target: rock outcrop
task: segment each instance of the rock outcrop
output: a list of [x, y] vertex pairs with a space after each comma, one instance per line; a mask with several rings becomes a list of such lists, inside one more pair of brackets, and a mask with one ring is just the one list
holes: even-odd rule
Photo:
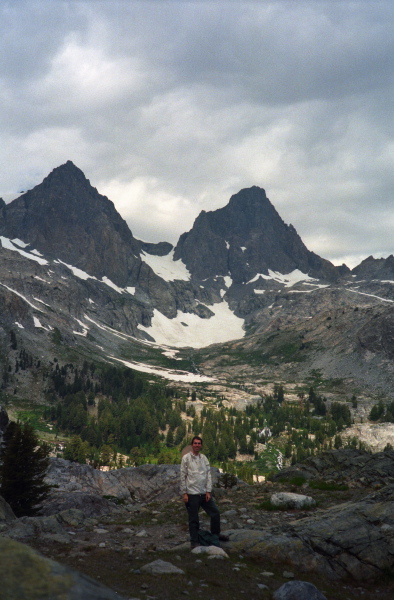
[[[51, 458], [45, 482], [51, 485], [55, 486], [46, 505], [42, 508], [46, 514], [52, 513], [59, 508], [71, 508], [74, 497], [76, 504], [73, 505], [84, 510], [85, 501], [84, 496], [90, 495], [101, 500], [106, 497], [117, 499], [126, 503], [145, 502], [150, 502], [155, 500], [166, 501], [179, 497], [179, 479], [180, 465], [154, 465], [148, 464], [137, 467], [124, 468], [110, 471], [99, 471], [88, 465], [83, 465], [62, 459]], [[219, 477], [219, 470], [213, 466], [211, 469], [213, 482], [216, 483]]]
[[39, 600], [46, 598], [53, 600], [122, 600], [118, 594], [87, 576], [59, 563], [44, 557], [26, 545], [7, 538], [0, 537], [1, 573], [1, 597], [8, 600]]
[[290, 522], [279, 531], [273, 527], [263, 531], [237, 530], [226, 531], [229, 536], [232, 550], [279, 563], [284, 563], [304, 573], [319, 573], [327, 578], [342, 579], [350, 577], [358, 581], [376, 580], [394, 567], [394, 527], [393, 504], [394, 485], [389, 485], [357, 502], [350, 502], [333, 507], [296, 521]]
[[302, 476], [307, 480], [312, 479], [322, 479], [326, 481], [330, 481], [355, 484], [361, 486], [381, 486], [394, 481], [394, 451], [390, 450], [373, 454], [365, 451], [354, 449], [342, 449], [328, 451], [316, 456], [309, 457], [303, 461], [285, 469], [274, 476], [274, 480], [289, 479], [293, 477]]

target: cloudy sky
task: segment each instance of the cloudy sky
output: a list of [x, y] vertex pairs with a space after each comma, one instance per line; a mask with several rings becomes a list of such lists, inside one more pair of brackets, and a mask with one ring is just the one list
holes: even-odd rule
[[255, 185], [262, 187], [286, 223], [292, 223], [310, 250], [339, 264], [354, 266], [371, 254], [378, 257], [394, 253], [393, 152], [393, 46], [394, 2], [373, 0], [194, 1], [170, 0], [2, 0], [0, 6], [0, 158], [1, 164], [0, 195], [7, 201], [40, 182], [52, 169], [69, 159], [82, 169], [98, 191], [110, 197], [138, 239], [176, 242], [182, 232], [189, 230], [200, 211], [221, 208], [239, 189]]

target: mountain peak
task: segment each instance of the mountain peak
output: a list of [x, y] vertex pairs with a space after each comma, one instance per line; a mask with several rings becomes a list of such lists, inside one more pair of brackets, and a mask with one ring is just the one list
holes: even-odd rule
[[44, 179], [41, 185], [46, 186], [56, 185], [65, 186], [66, 188], [76, 186], [82, 186], [91, 188], [95, 190], [97, 188], [92, 188], [90, 181], [86, 177], [82, 170], [75, 165], [70, 159], [67, 162], [53, 169]]
[[319, 257], [307, 249], [293, 226], [285, 224], [267, 196], [264, 189], [257, 186], [241, 190], [230, 198], [229, 203], [224, 207], [213, 211], [200, 213], [190, 231], [181, 236], [176, 247], [174, 258], [181, 258], [195, 278], [205, 279], [210, 277], [230, 275], [234, 283], [243, 284], [255, 277], [259, 273], [268, 274], [269, 270], [276, 271], [285, 274], [297, 269], [314, 277], [336, 278], [337, 274], [335, 267], [330, 263]]
[[17, 237], [48, 256], [59, 258], [99, 278], [105, 275], [111, 279], [118, 285], [126, 285], [130, 272], [139, 252], [139, 244], [134, 238], [127, 224], [116, 210], [114, 204], [107, 197], [102, 195], [92, 186], [82, 171], [70, 160], [55, 169], [39, 184], [6, 206], [3, 220], [0, 224], [0, 232], [5, 236], [11, 238]]

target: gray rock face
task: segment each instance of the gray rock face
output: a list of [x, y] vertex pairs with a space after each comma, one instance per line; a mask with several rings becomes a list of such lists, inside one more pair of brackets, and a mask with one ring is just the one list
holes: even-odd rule
[[358, 482], [365, 485], [379, 485], [386, 484], [388, 480], [394, 481], [394, 451], [390, 450], [373, 454], [364, 451], [353, 449], [343, 449], [324, 452], [320, 456], [306, 458], [302, 463], [296, 464], [285, 469], [275, 476], [274, 479], [289, 478], [296, 476], [304, 476], [307, 480], [314, 478], [337, 481], [347, 481]]
[[54, 515], [39, 517], [21, 517], [8, 523], [6, 528], [7, 536], [16, 540], [23, 540], [35, 537], [58, 536], [62, 537], [66, 542], [68, 538], [64, 534], [64, 527], [70, 525], [79, 526], [84, 522], [85, 516], [83, 510], [73, 509], [69, 509]]
[[394, 566], [394, 526], [393, 503], [394, 485], [392, 484], [358, 502], [351, 502], [333, 507], [324, 511], [318, 511], [311, 516], [291, 523], [280, 532], [274, 529], [262, 531], [232, 530], [229, 534], [232, 548], [243, 553], [280, 563], [285, 562], [301, 572], [317, 572], [327, 577], [336, 579], [350, 577], [359, 581], [377, 579]]
[[326, 597], [311, 583], [302, 581], [294, 580], [295, 581], [287, 582], [274, 592], [273, 597], [274, 600], [326, 600]]
[[376, 279], [394, 280], [394, 255], [388, 256], [390, 257], [375, 259], [372, 255], [365, 259], [357, 266], [351, 272], [361, 279], [363, 278], [372, 279]]
[[215, 211], [208, 212], [202, 211], [196, 220], [191, 231], [181, 236], [175, 249], [174, 258], [181, 258], [196, 278], [203, 279], [219, 275], [226, 276], [230, 273], [235, 284], [242, 284], [248, 281], [258, 273], [268, 274], [268, 269], [285, 273], [298, 269], [314, 276], [335, 279], [338, 271], [332, 264], [307, 250], [293, 226], [286, 225], [268, 199], [263, 189], [254, 186], [243, 190], [231, 197], [228, 205]]
[[53, 490], [40, 511], [40, 515], [46, 516], [55, 515], [63, 511], [71, 509], [81, 510], [85, 517], [95, 517], [113, 512], [114, 510], [114, 503], [107, 499], [93, 493], [73, 492], [68, 492], [57, 490]]
[[[56, 502], [56, 493], [63, 493], [92, 494], [98, 496], [111, 496], [131, 503], [136, 501], [145, 502], [156, 500], [168, 501], [179, 496], [179, 479], [180, 465], [152, 465], [148, 464], [133, 468], [126, 468], [105, 472], [94, 469], [88, 465], [82, 465], [61, 459], [51, 459], [46, 479], [49, 484], [58, 486], [51, 496], [51, 502]], [[219, 469], [211, 468], [213, 483], [215, 484], [219, 476]], [[82, 503], [81, 497], [77, 495], [79, 507]], [[69, 502], [73, 501], [70, 495]]]
[[118, 594], [94, 580], [54, 561], [44, 557], [29, 547], [13, 540], [0, 537], [0, 549], [2, 573], [1, 582], [1, 591], [2, 597], [12, 600], [47, 598], [54, 600], [122, 600]]
[[82, 173], [72, 162], [67, 163], [53, 170], [41, 183], [6, 206], [2, 213], [3, 217], [0, 222], [0, 232], [11, 239], [19, 238], [47, 255], [58, 258], [83, 270], [101, 279], [105, 275], [109, 277], [118, 285], [125, 286], [133, 269], [139, 267], [139, 245], [132, 235], [125, 221], [120, 217], [113, 204], [108, 198], [99, 194]]

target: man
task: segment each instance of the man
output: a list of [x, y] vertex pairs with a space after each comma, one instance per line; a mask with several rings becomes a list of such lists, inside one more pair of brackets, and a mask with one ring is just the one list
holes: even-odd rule
[[227, 541], [228, 537], [220, 534], [220, 514], [218, 509], [211, 496], [212, 486], [211, 472], [209, 462], [206, 456], [201, 453], [203, 443], [201, 437], [194, 436], [191, 443], [192, 450], [184, 455], [181, 462], [180, 477], [180, 490], [188, 513], [190, 540], [192, 549], [200, 545], [198, 536], [199, 528], [199, 510], [201, 506], [211, 519], [210, 526], [211, 533], [217, 535], [221, 541]]

